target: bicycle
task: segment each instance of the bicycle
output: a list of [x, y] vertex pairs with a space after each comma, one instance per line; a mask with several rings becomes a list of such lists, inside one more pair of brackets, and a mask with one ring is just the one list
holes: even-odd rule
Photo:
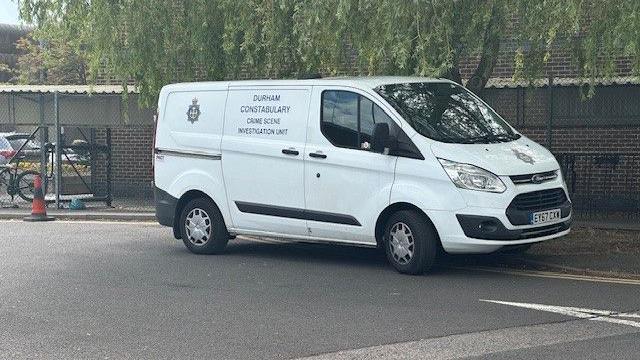
[[33, 170], [22, 170], [18, 167], [18, 163], [14, 164], [8, 163], [10, 164], [0, 165], [0, 188], [6, 187], [6, 192], [11, 198], [11, 202], [13, 202], [16, 195], [28, 202], [32, 201], [34, 196], [34, 182], [35, 178], [39, 173]]

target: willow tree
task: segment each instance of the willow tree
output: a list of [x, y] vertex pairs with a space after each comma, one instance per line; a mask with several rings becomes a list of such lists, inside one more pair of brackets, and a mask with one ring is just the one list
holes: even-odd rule
[[63, 28], [90, 63], [90, 74], [104, 72], [124, 82], [134, 81], [141, 91], [143, 101], [152, 101], [162, 85], [173, 81], [210, 80], [247, 77], [294, 77], [306, 73], [343, 74], [387, 74], [443, 76], [462, 83], [461, 64], [471, 58], [476, 60], [466, 86], [479, 93], [490, 77], [505, 39], [516, 49], [512, 60], [518, 77], [530, 79], [540, 76], [543, 66], [557, 46], [571, 49], [573, 63], [580, 75], [590, 79], [614, 75], [616, 60], [621, 56], [630, 57], [637, 73], [640, 68], [640, 0], [301, 0], [20, 0], [22, 18], [37, 26], [40, 33], [45, 34], [51, 29]]

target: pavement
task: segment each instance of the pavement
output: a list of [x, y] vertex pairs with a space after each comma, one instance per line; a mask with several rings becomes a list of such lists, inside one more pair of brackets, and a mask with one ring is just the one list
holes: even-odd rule
[[319, 359], [437, 359], [469, 357], [516, 359], [548, 358], [583, 359], [636, 358], [640, 348], [640, 281], [589, 278], [521, 271], [486, 271], [472, 267], [443, 265], [425, 276], [403, 276], [392, 269], [378, 250], [344, 246], [285, 243], [270, 239], [239, 238], [230, 242], [226, 254], [215, 256], [194, 256], [164, 227], [149, 222], [63, 221], [27, 224], [21, 221], [0, 221], [0, 358], [114, 358], [133, 359], [192, 358], [239, 359], [290, 359], [312, 357]]
[[[116, 221], [147, 221], [151, 222], [156, 220], [155, 215], [154, 208], [145, 203], [120, 205], [112, 207], [100, 206], [90, 206], [85, 210], [56, 209], [51, 206], [47, 207], [47, 214], [55, 217], [59, 219], [70, 220], [93, 220]], [[19, 220], [30, 214], [31, 208], [22, 205], [21, 207], [8, 207], [0, 208], [0, 220]]]

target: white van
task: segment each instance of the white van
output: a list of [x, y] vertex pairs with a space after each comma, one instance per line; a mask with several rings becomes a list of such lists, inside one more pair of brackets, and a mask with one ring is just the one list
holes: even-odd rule
[[188, 83], [164, 86], [159, 97], [154, 156], [157, 218], [160, 224], [172, 227], [174, 235], [196, 254], [219, 254], [235, 235], [251, 235], [383, 247], [391, 264], [400, 272], [418, 274], [430, 268], [439, 249], [449, 253], [487, 253], [506, 249], [520, 251], [530, 244], [566, 235], [570, 229], [572, 207], [558, 163], [548, 150], [518, 133], [480, 99], [456, 83], [447, 80], [412, 77], [373, 77], [300, 80], [278, 80]]

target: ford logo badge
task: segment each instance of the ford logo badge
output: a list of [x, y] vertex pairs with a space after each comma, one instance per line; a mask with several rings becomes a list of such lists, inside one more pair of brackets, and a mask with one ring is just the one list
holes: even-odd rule
[[543, 182], [546, 179], [545, 176], [544, 176], [540, 174], [534, 174], [531, 179], [531, 182], [535, 184], [539, 184]]

